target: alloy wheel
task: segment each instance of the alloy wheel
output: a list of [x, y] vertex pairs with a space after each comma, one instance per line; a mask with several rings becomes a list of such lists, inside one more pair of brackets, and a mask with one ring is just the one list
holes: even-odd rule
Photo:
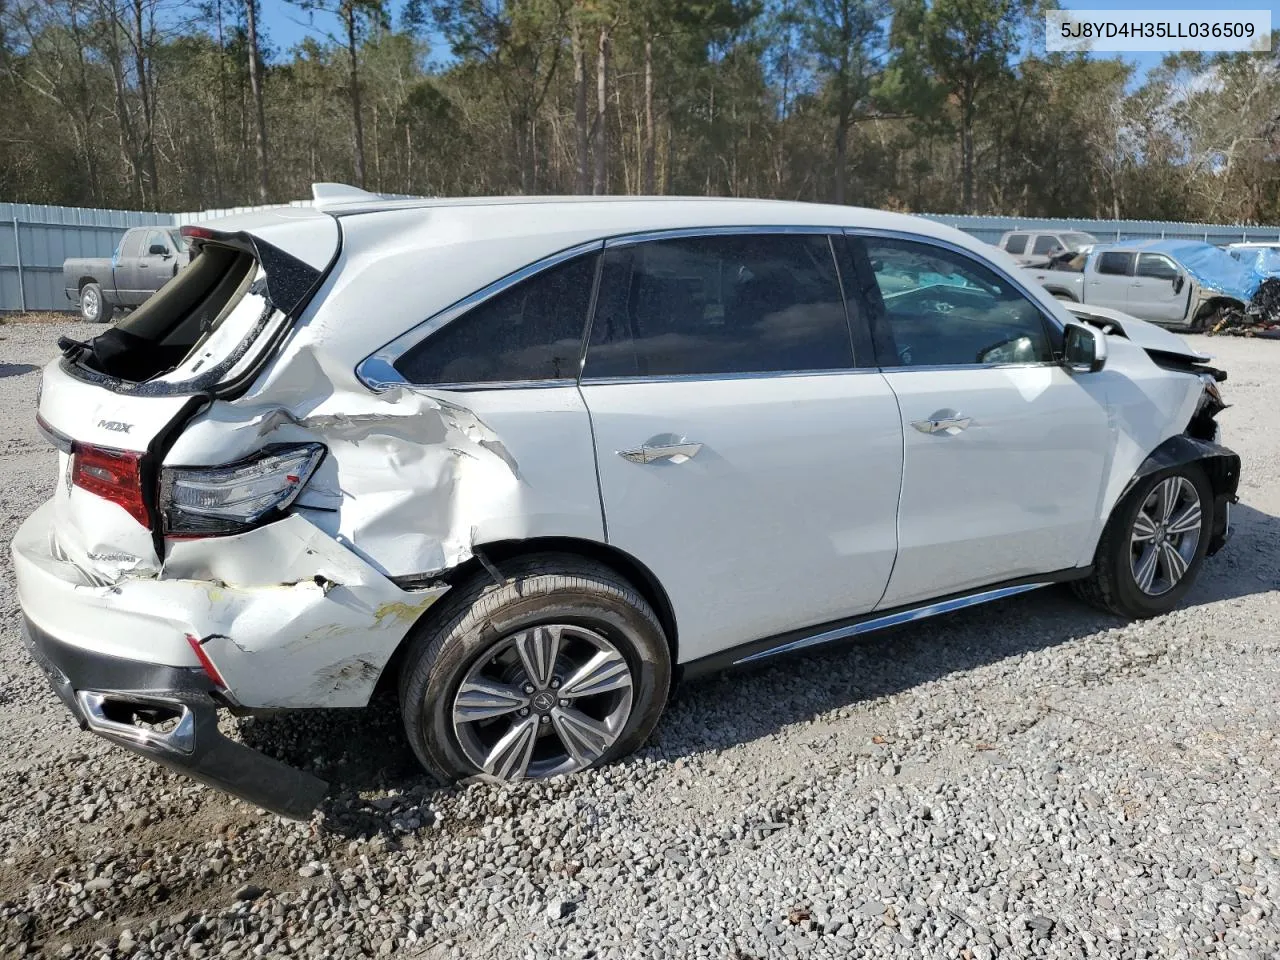
[[1131, 532], [1131, 569], [1137, 587], [1149, 596], [1159, 596], [1171, 590], [1181, 580], [1196, 557], [1202, 522], [1202, 509], [1200, 496], [1194, 484], [1184, 476], [1172, 476], [1158, 483], [1145, 498], [1134, 519]]
[[82, 307], [85, 317], [91, 320], [96, 320], [100, 314], [101, 306], [99, 296], [96, 291], [90, 287], [83, 291], [81, 295], [82, 301]]
[[616, 646], [599, 632], [576, 624], [544, 624], [518, 631], [498, 640], [471, 666], [455, 694], [452, 707], [452, 726], [465, 756], [479, 771], [503, 780], [533, 779], [569, 773], [588, 767], [608, 751], [622, 733], [632, 712], [632, 670]]

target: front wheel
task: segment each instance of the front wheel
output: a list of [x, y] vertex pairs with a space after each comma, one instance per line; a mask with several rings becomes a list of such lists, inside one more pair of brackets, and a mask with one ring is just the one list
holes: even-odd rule
[[665, 704], [672, 670], [664, 631], [648, 603], [629, 583], [607, 567], [577, 557], [549, 554], [512, 561], [504, 566], [502, 586], [484, 573], [448, 594], [412, 641], [401, 676], [400, 697], [405, 730], [414, 752], [428, 770], [449, 781], [480, 774], [511, 781], [550, 777], [609, 762], [638, 748], [653, 730]]
[[1142, 478], [1126, 498], [1117, 505], [1099, 544], [1091, 577], [1077, 583], [1077, 592], [1092, 604], [1129, 618], [1144, 618], [1165, 614], [1176, 607], [1193, 584], [1205, 557], [1212, 529], [1214, 496], [1204, 471], [1196, 464], [1186, 464]]

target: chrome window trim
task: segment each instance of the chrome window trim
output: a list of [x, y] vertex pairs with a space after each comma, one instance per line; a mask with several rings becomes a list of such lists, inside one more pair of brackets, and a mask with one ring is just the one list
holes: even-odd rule
[[880, 237], [933, 245], [979, 262], [1023, 295], [1060, 334], [1064, 325], [1038, 303], [1030, 287], [993, 262], [960, 245], [924, 234], [885, 229], [811, 224], [740, 224], [661, 229], [612, 236], [577, 244], [522, 267], [467, 296], [417, 324], [361, 361], [355, 368], [356, 377], [366, 388], [379, 393], [398, 387], [462, 391], [506, 389], [530, 389], [570, 385], [579, 382], [585, 385], [646, 382], [672, 382], [890, 372], [922, 372], [956, 369], [994, 369], [1059, 365], [1048, 361], [1023, 364], [964, 364], [911, 367], [855, 367], [813, 371], [766, 371], [742, 373], [669, 375], [518, 381], [411, 384], [393, 366], [404, 353], [452, 321], [510, 287], [577, 256], [661, 240], [758, 234]]
[[831, 368], [822, 370], [767, 371], [703, 374], [681, 374], [591, 377], [583, 377], [579, 384], [584, 387], [592, 386], [671, 382], [678, 383], [789, 378], [831, 376], [864, 375], [868, 374], [879, 375], [883, 372], [877, 367], [862, 367], [858, 368]]
[[612, 236], [578, 244], [527, 265], [465, 297], [412, 327], [361, 361], [355, 368], [356, 378], [371, 391], [382, 392], [398, 387], [408, 386], [463, 390], [533, 387], [545, 383], [559, 383], [563, 381], [537, 381], [487, 382], [455, 384], [410, 384], [395, 368], [394, 364], [403, 354], [452, 321], [513, 285], [575, 257], [610, 248], [624, 247], [657, 240], [720, 235], [768, 234], [801, 234], [839, 236], [845, 229], [839, 226], [799, 225], [726, 225], [655, 230]]
[[515, 383], [532, 386], [548, 383], [575, 383], [576, 377], [554, 381], [482, 382], [474, 384], [411, 384], [395, 369], [394, 364], [408, 350], [455, 319], [516, 284], [575, 257], [601, 251], [604, 246], [604, 240], [592, 240], [557, 252], [518, 269], [454, 303], [414, 326], [361, 361], [355, 368], [356, 378], [373, 392], [383, 392], [396, 387], [429, 387], [433, 389], [474, 389], [478, 387], [495, 389]]
[[927, 602], [922, 605], [821, 632], [775, 647], [767, 648], [734, 661], [734, 665], [740, 665], [799, 650], [919, 620], [1024, 593], [1050, 585], [1050, 582], [1036, 582], [1000, 588], [982, 590], [976, 593], [941, 601]]
[[1054, 361], [1039, 361], [1037, 362], [988, 364], [944, 364], [909, 366], [881, 367], [877, 370], [885, 375], [908, 372], [939, 372], [969, 370], [988, 370], [1042, 368], [1061, 368], [1061, 363]]
[[845, 228], [837, 226], [799, 225], [723, 225], [716, 226], [676, 228], [664, 229], [614, 236], [605, 241], [606, 249], [631, 246], [654, 241], [703, 237], [763, 234], [770, 235], [787, 234], [810, 235], [840, 235]]

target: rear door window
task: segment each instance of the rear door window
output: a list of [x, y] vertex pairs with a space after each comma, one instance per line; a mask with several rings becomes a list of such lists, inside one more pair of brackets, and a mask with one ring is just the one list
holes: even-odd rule
[[599, 254], [591, 253], [548, 268], [505, 289], [452, 320], [410, 349], [394, 363], [396, 370], [410, 383], [425, 385], [455, 385], [576, 379], [580, 368], [582, 344]]
[[840, 282], [830, 240], [825, 234], [761, 234], [710, 235], [656, 240], [607, 249], [583, 377], [690, 376], [849, 369], [854, 363]]
[[121, 242], [119, 249], [119, 257], [124, 258], [137, 257], [141, 254], [143, 240], [146, 234], [145, 230], [133, 230], [125, 235]]
[[1038, 235], [1035, 240], [1032, 252], [1037, 255], [1046, 255], [1057, 249], [1061, 246], [1057, 237], [1053, 235]]
[[1104, 252], [1099, 255], [1097, 270], [1099, 274], [1123, 276], [1132, 275], [1135, 257], [1133, 253], [1114, 252]]
[[1024, 253], [1026, 249], [1028, 239], [1028, 235], [1024, 234], [1012, 234], [1006, 239], [1005, 248], [1008, 253], [1015, 255], [1020, 255]]

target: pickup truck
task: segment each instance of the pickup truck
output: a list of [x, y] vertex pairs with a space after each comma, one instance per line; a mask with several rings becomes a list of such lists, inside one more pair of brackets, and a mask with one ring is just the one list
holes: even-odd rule
[[72, 258], [64, 260], [63, 271], [66, 297], [78, 306], [80, 317], [89, 322], [108, 322], [117, 307], [134, 307], [144, 302], [190, 261], [186, 243], [176, 227], [149, 226], [128, 228], [111, 258]]
[[1059, 299], [1118, 310], [1147, 321], [1199, 331], [1215, 324], [1227, 311], [1244, 309], [1257, 289], [1260, 279], [1248, 267], [1218, 248], [1199, 241], [1149, 240], [1098, 245], [1086, 254], [1066, 255], [1055, 258], [1048, 267], [1025, 268], [1021, 271]]
[[1005, 232], [995, 245], [1004, 250], [1021, 266], [1041, 265], [1059, 254], [1087, 252], [1098, 240], [1091, 234], [1076, 230], [1057, 231], [1053, 230], [1017, 230]]

